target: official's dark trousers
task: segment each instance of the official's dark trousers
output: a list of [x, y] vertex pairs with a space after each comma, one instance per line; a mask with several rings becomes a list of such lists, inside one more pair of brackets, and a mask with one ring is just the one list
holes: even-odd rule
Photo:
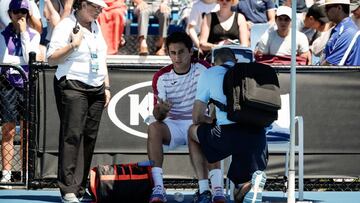
[[64, 77], [58, 80], [54, 77], [54, 87], [57, 106], [60, 119], [59, 148], [58, 173], [58, 182], [61, 194], [74, 193], [78, 196], [82, 196], [85, 192], [87, 180], [90, 168], [100, 121], [105, 102], [104, 87], [93, 87], [77, 81], [72, 81], [66, 80]]

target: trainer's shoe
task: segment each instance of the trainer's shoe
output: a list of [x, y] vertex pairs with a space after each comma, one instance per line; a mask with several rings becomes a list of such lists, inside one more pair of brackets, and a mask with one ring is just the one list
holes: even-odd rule
[[200, 194], [198, 190], [194, 195], [193, 202], [194, 203], [212, 203], [212, 195], [210, 191], [208, 190], [204, 191], [204, 192]]
[[81, 202], [79, 200], [74, 193], [68, 193], [63, 196], [62, 197], [62, 203], [77, 203]]
[[235, 203], [243, 203], [244, 197], [246, 194], [247, 193], [250, 191], [251, 187], [251, 183], [250, 181], [248, 182], [243, 184], [239, 187], [235, 187], [233, 192]]
[[224, 194], [223, 188], [221, 187], [215, 187], [213, 190], [212, 199], [212, 203], [226, 203], [226, 198]]
[[264, 172], [262, 171], [255, 171], [252, 176], [252, 178], [251, 182], [252, 186], [249, 192], [245, 195], [243, 203], [261, 203], [262, 201], [262, 195], [263, 189], [265, 185], [266, 181], [266, 176]]
[[149, 203], [165, 203], [167, 201], [166, 196], [166, 195], [165, 191], [163, 187], [159, 185], [158, 185], [153, 188], [153, 191], [150, 197]]

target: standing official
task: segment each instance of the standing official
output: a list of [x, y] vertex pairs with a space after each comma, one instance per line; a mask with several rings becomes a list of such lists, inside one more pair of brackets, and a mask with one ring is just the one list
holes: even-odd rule
[[77, 202], [82, 198], [84, 194], [97, 135], [103, 109], [108, 103], [110, 99], [110, 90], [106, 60], [106, 53], [107, 49], [105, 41], [102, 35], [100, 27], [96, 20], [98, 16], [106, 5], [103, 0], [76, 0], [73, 6], [74, 12], [59, 23], [54, 29], [47, 54], [49, 63], [58, 66], [55, 74], [54, 85], [57, 106], [60, 118], [59, 157], [58, 180], [63, 203]]

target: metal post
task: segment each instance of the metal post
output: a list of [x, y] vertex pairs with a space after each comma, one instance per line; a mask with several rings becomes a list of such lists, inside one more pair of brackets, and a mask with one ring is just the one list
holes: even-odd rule
[[28, 147], [27, 160], [27, 179], [26, 177], [27, 183], [26, 185], [28, 189], [29, 188], [29, 184], [35, 177], [34, 168], [35, 170], [36, 149], [35, 140], [37, 131], [36, 110], [36, 89], [35, 80], [36, 82], [38, 72], [36, 66], [35, 68], [36, 58], [36, 53], [34, 52], [30, 52], [29, 55], [29, 92], [28, 96], [29, 100], [29, 116], [27, 124], [29, 128], [28, 129], [28, 143], [26, 143]]
[[292, 0], [292, 5], [291, 36], [291, 60], [290, 91], [290, 160], [288, 184], [288, 198], [287, 203], [295, 203], [295, 147], [295, 121], [296, 99], [296, 53], [297, 49], [296, 44], [296, 5], [297, 1]]

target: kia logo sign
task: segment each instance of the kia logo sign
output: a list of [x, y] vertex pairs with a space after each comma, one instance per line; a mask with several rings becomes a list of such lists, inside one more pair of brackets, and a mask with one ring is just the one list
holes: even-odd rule
[[[136, 93], [136, 90], [153, 85], [151, 80], [146, 82], [138, 83], [123, 89], [113, 96], [109, 103], [108, 108], [108, 115], [111, 121], [119, 128], [130, 134], [143, 138], [147, 138], [147, 133], [141, 132], [133, 128], [140, 126], [140, 122], [144, 122], [144, 120], [148, 120], [151, 115], [152, 117], [153, 105], [153, 93], [149, 92], [140, 100], [140, 95]], [[116, 112], [116, 108], [118, 103], [124, 99], [129, 99], [130, 108], [127, 106], [122, 106], [117, 108], [125, 108], [127, 111], [129, 108], [129, 125], [127, 125], [122, 121], [119, 118]]]

